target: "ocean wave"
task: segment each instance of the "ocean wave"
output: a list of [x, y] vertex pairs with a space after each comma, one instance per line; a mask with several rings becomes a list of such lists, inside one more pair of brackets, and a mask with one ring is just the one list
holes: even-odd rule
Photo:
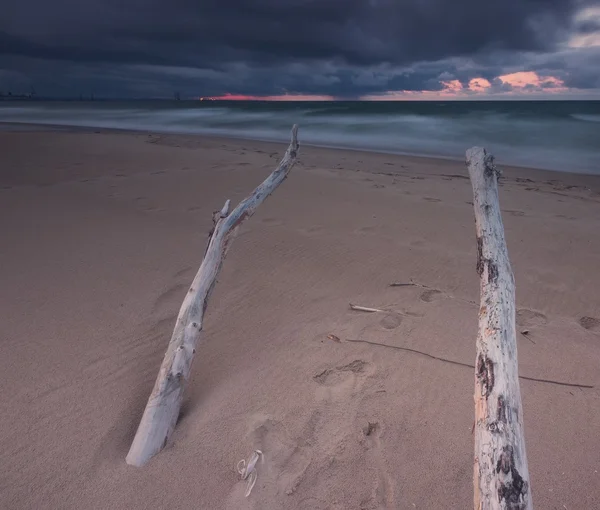
[[391, 105], [362, 103], [334, 105], [228, 104], [221, 103], [199, 106], [195, 103], [74, 103], [41, 103], [0, 105], [0, 121], [30, 124], [44, 124], [177, 133], [191, 133], [272, 141], [286, 141], [291, 124], [298, 123], [301, 127], [301, 139], [304, 144], [358, 149], [401, 154], [412, 154], [463, 159], [465, 148], [475, 145], [485, 146], [496, 155], [499, 163], [559, 170], [600, 174], [600, 135], [593, 123], [600, 121], [600, 115], [584, 113], [567, 113], [563, 110], [543, 112], [537, 117], [533, 114], [540, 105], [525, 105], [520, 109], [513, 105], [446, 104], [445, 108], [428, 104]]
[[596, 123], [600, 122], [600, 115], [582, 114], [571, 114], [571, 117], [575, 119], [587, 122], [596, 122]]

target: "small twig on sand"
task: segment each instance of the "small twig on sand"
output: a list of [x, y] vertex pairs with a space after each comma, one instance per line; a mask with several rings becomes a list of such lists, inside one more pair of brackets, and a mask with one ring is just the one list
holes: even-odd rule
[[[425, 352], [410, 348], [386, 344], [366, 340], [356, 339], [344, 339], [348, 342], [359, 343], [363, 343], [392, 349], [405, 351], [425, 356], [431, 359], [468, 368], [474, 369], [476, 367], [470, 364], [444, 358], [433, 355]], [[562, 386], [593, 389], [593, 385], [570, 383], [553, 380], [529, 377], [520, 375], [519, 378], [522, 379], [537, 382], [557, 385]]]
[[469, 364], [443, 358], [421, 351], [415, 349], [404, 347], [374, 342], [368, 340], [352, 339], [346, 339], [347, 342], [362, 343], [383, 347], [410, 352], [422, 355], [431, 359], [466, 367], [469, 368], [474, 368], [474, 366]]
[[364, 312], [371, 313], [379, 313], [394, 314], [403, 316], [408, 317], [423, 317], [423, 314], [407, 311], [389, 310], [385, 310], [376, 308], [366, 307], [349, 303], [351, 310]]
[[391, 287], [403, 287], [414, 286], [433, 290], [437, 290], [439, 289], [434, 289], [431, 287], [415, 282], [412, 279], [408, 282], [393, 282], [388, 285]]
[[384, 313], [388, 313], [384, 310], [375, 308], [366, 307], [358, 305], [355, 305], [350, 303], [350, 305], [349, 305], [352, 310], [365, 312], [374, 313], [379, 312]]

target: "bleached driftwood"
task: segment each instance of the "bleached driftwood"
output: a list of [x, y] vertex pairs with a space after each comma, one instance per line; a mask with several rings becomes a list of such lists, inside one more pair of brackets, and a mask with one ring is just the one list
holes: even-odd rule
[[477, 271], [480, 277], [480, 297], [479, 328], [476, 345], [475, 382], [475, 411], [474, 510], [532, 510], [532, 502], [523, 428], [523, 416], [518, 375], [517, 344], [515, 325], [515, 296], [514, 277], [510, 265], [499, 204], [497, 180], [500, 174], [493, 162], [493, 157], [482, 148], [475, 147], [467, 150], [466, 159], [473, 190], [477, 240]]
[[193, 359], [203, 326], [203, 318], [209, 297], [231, 242], [235, 236], [238, 227], [245, 219], [253, 214], [257, 208], [285, 179], [296, 161], [299, 146], [297, 140], [297, 126], [293, 125], [290, 145], [276, 170], [229, 214], [229, 199], [222, 210], [214, 213], [214, 226], [203, 261], [182, 304], [175, 327], [157, 378], [126, 460], [129, 465], [141, 466], [164, 447], [174, 428], [180, 411], [185, 383], [188, 380]]

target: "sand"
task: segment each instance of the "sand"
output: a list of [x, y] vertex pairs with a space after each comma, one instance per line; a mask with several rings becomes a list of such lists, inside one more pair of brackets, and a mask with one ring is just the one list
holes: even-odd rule
[[[362, 340], [415, 349], [460, 362], [474, 363], [478, 291], [471, 189], [461, 162], [301, 147], [301, 162], [274, 195], [245, 223], [231, 249], [209, 305], [203, 342], [199, 347], [183, 411], [171, 444], [141, 470], [123, 462], [163, 356], [179, 306], [204, 252], [212, 214], [228, 198], [237, 203], [272, 170], [286, 147], [276, 144], [183, 136], [102, 132], [0, 132], [0, 257], [1, 341], [0, 509], [292, 509], [315, 510], [378, 509], [462, 509], [472, 507], [473, 370], [407, 352], [349, 340]], [[510, 256], [516, 279], [519, 328], [531, 331], [517, 340], [521, 375], [596, 386], [592, 390], [521, 380], [532, 491], [536, 509], [600, 509], [600, 271], [600, 177], [506, 168], [500, 192]], [[234, 466], [258, 447], [265, 455], [254, 490], [248, 499]], [[373, 314], [350, 311], [349, 302], [390, 311]], [[387, 286], [412, 279], [433, 289]]]

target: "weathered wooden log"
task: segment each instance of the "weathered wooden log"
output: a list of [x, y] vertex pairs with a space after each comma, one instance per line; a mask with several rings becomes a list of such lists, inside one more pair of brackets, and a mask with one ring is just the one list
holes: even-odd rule
[[159, 373], [125, 462], [131, 465], [142, 466], [165, 446], [174, 429], [181, 407], [185, 383], [189, 378], [191, 366], [203, 325], [203, 320], [208, 300], [230, 244], [234, 237], [240, 224], [255, 212], [256, 208], [282, 183], [295, 163], [299, 146], [297, 140], [297, 126], [293, 125], [291, 136], [291, 142], [284, 156], [276, 170], [229, 214], [229, 199], [221, 211], [215, 212], [213, 216], [214, 226], [203, 261], [182, 304], [169, 345], [160, 368]]
[[479, 328], [476, 345], [475, 382], [475, 417], [474, 438], [475, 446], [474, 469], [474, 510], [529, 510], [533, 509], [523, 428], [523, 415], [518, 375], [517, 342], [515, 326], [515, 293], [514, 278], [509, 261], [498, 197], [498, 178], [501, 172], [494, 166], [493, 157], [482, 148], [475, 147], [467, 150], [466, 159], [473, 190], [477, 240], [477, 271], [480, 277], [480, 297]]

